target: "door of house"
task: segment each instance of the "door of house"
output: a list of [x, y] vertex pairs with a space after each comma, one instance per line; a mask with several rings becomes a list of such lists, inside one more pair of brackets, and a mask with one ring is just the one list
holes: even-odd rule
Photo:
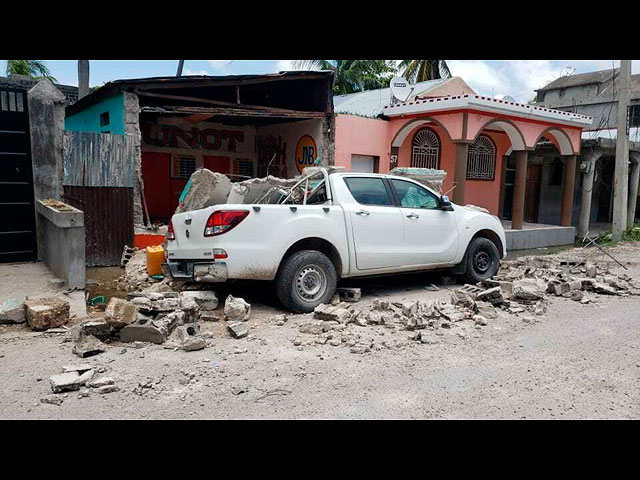
[[540, 198], [542, 164], [529, 164], [527, 167], [527, 178], [525, 192], [524, 222], [535, 223], [538, 221], [538, 209]]
[[7, 84], [0, 84], [0, 219], [0, 262], [33, 261], [37, 259], [37, 251], [33, 180], [28, 112], [26, 91]]

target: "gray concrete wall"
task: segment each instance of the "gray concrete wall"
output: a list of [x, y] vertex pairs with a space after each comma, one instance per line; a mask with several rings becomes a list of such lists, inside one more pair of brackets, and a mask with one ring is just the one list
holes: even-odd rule
[[43, 236], [43, 245], [40, 253], [43, 261], [56, 276], [66, 282], [68, 288], [74, 288], [84, 289], [86, 281], [85, 272], [85, 237], [84, 212], [67, 205], [70, 211], [60, 211], [45, 205], [39, 200], [36, 204], [37, 216], [40, 220]]
[[[47, 80], [43, 79], [28, 91], [28, 107], [29, 111], [31, 148], [34, 183], [34, 196], [36, 201], [49, 198], [61, 201], [63, 193], [62, 181], [63, 177], [63, 145], [65, 106], [65, 96]], [[40, 217], [36, 214], [36, 223], [39, 258], [41, 258], [44, 244], [44, 232]]]
[[133, 217], [135, 225], [143, 225], [143, 211], [141, 194], [139, 178], [142, 178], [141, 169], [141, 142], [142, 140], [139, 119], [140, 109], [138, 97], [135, 93], [124, 92], [125, 118], [125, 134], [133, 136], [134, 140], [133, 175]]

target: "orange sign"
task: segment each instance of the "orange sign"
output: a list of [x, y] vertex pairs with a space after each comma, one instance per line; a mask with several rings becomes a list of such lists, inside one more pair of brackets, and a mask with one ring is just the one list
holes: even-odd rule
[[295, 164], [300, 174], [306, 166], [311, 166], [318, 165], [320, 160], [318, 157], [318, 153], [316, 144], [313, 138], [308, 135], [303, 135], [297, 143], [295, 154]]

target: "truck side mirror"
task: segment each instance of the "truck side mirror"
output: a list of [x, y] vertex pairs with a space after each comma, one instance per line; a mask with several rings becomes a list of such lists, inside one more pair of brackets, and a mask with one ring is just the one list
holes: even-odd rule
[[445, 211], [452, 211], [454, 210], [448, 196], [446, 195], [442, 195], [440, 201], [440, 208]]

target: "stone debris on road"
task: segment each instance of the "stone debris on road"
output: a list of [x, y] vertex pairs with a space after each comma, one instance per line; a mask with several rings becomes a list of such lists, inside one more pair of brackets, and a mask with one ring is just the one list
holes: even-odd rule
[[227, 321], [234, 322], [243, 321], [247, 321], [251, 314], [251, 305], [242, 298], [234, 297], [230, 294], [225, 301], [224, 311]]
[[68, 301], [60, 298], [45, 298], [35, 300], [29, 299], [25, 300], [26, 318], [31, 329], [36, 330], [46, 330], [52, 328], [58, 328], [68, 323], [69, 319], [70, 305]]

